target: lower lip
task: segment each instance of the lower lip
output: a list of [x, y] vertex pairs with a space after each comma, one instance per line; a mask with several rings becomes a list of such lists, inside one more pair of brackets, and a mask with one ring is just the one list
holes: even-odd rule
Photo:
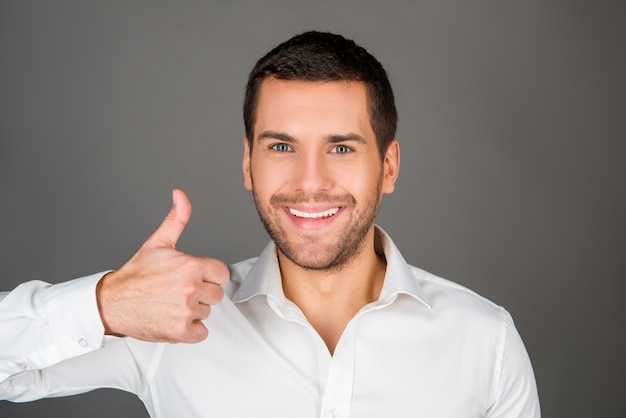
[[342, 206], [335, 215], [327, 217], [313, 218], [304, 218], [295, 216], [290, 212], [288, 208], [284, 208], [285, 212], [293, 224], [300, 229], [312, 231], [326, 228], [334, 222], [342, 212], [344, 208]]

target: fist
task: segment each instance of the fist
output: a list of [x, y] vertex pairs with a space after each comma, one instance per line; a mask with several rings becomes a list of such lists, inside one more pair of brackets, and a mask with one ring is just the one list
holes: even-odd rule
[[219, 260], [192, 256], [176, 250], [176, 244], [191, 215], [191, 203], [182, 190], [173, 190], [173, 207], [158, 229], [147, 240], [133, 257], [117, 271], [105, 275], [98, 283], [96, 293], [100, 313], [106, 334], [128, 336], [145, 341], [194, 343], [204, 340], [208, 335], [208, 330], [201, 321], [209, 316], [212, 306], [222, 301], [224, 293], [221, 286], [229, 279], [230, 273], [225, 264]]

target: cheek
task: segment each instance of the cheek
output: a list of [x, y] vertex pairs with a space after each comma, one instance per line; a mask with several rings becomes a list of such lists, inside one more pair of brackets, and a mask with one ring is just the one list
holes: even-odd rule
[[362, 163], [355, 164], [339, 165], [333, 169], [333, 176], [340, 187], [356, 197], [359, 196], [370, 196], [376, 189], [380, 174], [380, 167], [374, 165]]
[[283, 165], [274, 163], [266, 160], [256, 161], [253, 158], [250, 168], [253, 186], [256, 193], [265, 200], [269, 200], [270, 195], [277, 192], [283, 187], [290, 175]]

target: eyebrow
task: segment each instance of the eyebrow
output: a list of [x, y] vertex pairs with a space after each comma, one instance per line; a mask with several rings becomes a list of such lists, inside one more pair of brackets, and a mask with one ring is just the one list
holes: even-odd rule
[[[362, 144], [367, 144], [367, 141], [361, 136], [357, 134], [353, 133], [348, 133], [346, 134], [333, 134], [326, 137], [326, 140], [330, 143], [352, 142], [356, 142]], [[257, 139], [258, 141], [269, 140], [278, 140], [283, 141], [289, 143], [296, 143], [297, 139], [288, 134], [283, 132], [269, 131], [264, 131], [258, 135]]]
[[361, 136], [357, 134], [351, 133], [346, 134], [341, 135], [337, 134], [331, 135], [327, 137], [328, 142], [332, 143], [349, 142], [356, 142], [362, 144], [367, 144], [367, 141]]
[[273, 131], [263, 131], [258, 135], [257, 139], [258, 141], [267, 140], [278, 140], [290, 143], [294, 143], [297, 142], [295, 138], [285, 133]]

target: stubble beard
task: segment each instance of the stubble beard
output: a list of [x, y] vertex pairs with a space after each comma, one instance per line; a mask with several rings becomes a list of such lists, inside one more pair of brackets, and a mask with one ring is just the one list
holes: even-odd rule
[[[318, 193], [310, 195], [301, 194], [290, 196], [283, 194], [276, 194], [271, 197], [268, 205], [257, 194], [252, 180], [253, 197], [260, 218], [266, 230], [281, 253], [294, 264], [306, 270], [325, 271], [337, 271], [349, 264], [362, 249], [368, 233], [372, 227], [380, 206], [382, 183], [382, 169], [375, 188], [364, 203], [363, 209], [357, 212], [353, 211], [357, 204], [355, 197], [348, 193], [338, 196], [325, 193]], [[338, 203], [345, 207], [344, 211], [349, 211], [350, 220], [346, 228], [337, 232], [330, 245], [320, 248], [315, 235], [305, 233], [297, 238], [307, 241], [302, 246], [290, 241], [286, 231], [277, 221], [284, 207], [303, 203]], [[314, 256], [316, 252], [324, 252]]]

